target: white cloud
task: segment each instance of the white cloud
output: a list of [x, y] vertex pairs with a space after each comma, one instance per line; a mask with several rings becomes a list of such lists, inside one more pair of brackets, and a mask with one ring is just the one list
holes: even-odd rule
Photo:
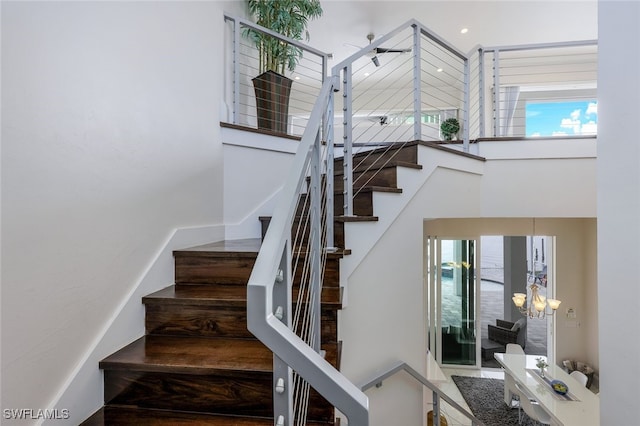
[[578, 120], [580, 118], [581, 114], [581, 110], [579, 109], [575, 110], [570, 114], [571, 119], [574, 120]]
[[[561, 122], [560, 127], [563, 128], [572, 129], [574, 134], [580, 134], [581, 124], [580, 120], [572, 118], [565, 118], [561, 120]], [[574, 114], [575, 113], [570, 114], [573, 116]]]
[[597, 101], [596, 103], [592, 102], [593, 103], [589, 103], [586, 111], [586, 115], [589, 116], [594, 114], [597, 115]]
[[584, 135], [588, 135], [597, 134], [597, 125], [598, 124], [593, 121], [589, 121], [589, 122], [582, 125], [580, 133]]
[[554, 131], [552, 134], [552, 136], [567, 136], [568, 134], [566, 132], [558, 131]]
[[532, 137], [539, 137], [542, 135], [538, 132], [535, 132], [530, 135]]

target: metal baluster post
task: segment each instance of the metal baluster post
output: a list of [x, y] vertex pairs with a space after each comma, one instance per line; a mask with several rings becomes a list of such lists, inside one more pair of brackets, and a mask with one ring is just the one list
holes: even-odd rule
[[413, 72], [414, 110], [414, 140], [421, 140], [421, 134], [422, 124], [421, 119], [422, 115], [421, 86], [421, 30], [417, 25], [413, 25], [413, 53], [414, 51], [413, 64], [414, 69]]
[[436, 426], [440, 426], [440, 395], [436, 392], [432, 392], [433, 404], [433, 425]]
[[500, 131], [500, 88], [499, 75], [500, 71], [499, 58], [499, 50], [495, 50], [493, 58], [493, 69], [494, 91], [494, 98], [493, 102], [494, 114], [494, 137], [498, 137], [501, 136]]
[[478, 92], [479, 100], [479, 137], [485, 137], [485, 82], [484, 57], [484, 51], [481, 47], [478, 50], [479, 88]]
[[309, 344], [316, 352], [320, 352], [320, 299], [322, 288], [322, 284], [321, 279], [322, 275], [321, 266], [322, 244], [321, 233], [322, 229], [321, 200], [321, 161], [320, 156], [321, 146], [320, 131], [316, 136], [316, 140], [312, 149], [311, 160], [311, 180], [310, 184], [311, 204], [310, 210], [311, 218], [311, 227], [309, 240], [310, 264], [310, 289], [311, 293], [310, 302], [311, 303], [310, 310], [311, 320], [309, 326], [311, 327], [310, 340]]
[[232, 119], [233, 124], [239, 124], [239, 111], [238, 111], [240, 103], [240, 68], [239, 64], [240, 46], [240, 24], [234, 20], [234, 37], [233, 60], [233, 106]]
[[464, 97], [463, 104], [464, 102], [463, 119], [463, 151], [469, 153], [469, 120], [470, 98], [470, 63], [469, 58], [465, 58], [464, 63]]
[[[283, 421], [282, 426], [292, 426], [294, 421], [293, 410], [293, 373], [291, 369], [284, 361], [274, 354], [273, 359], [273, 399], [274, 417], [276, 423]], [[291, 241], [288, 240], [282, 255], [282, 257], [273, 291], [273, 305], [275, 309], [274, 315], [289, 328], [291, 328], [292, 319], [291, 313], [292, 299], [291, 295], [292, 291], [291, 258]]]
[[330, 92], [325, 121], [326, 126], [324, 133], [327, 146], [326, 172], [326, 219], [327, 249], [332, 251], [336, 250], [334, 238], [334, 159], [335, 155], [334, 150], [334, 92], [339, 91], [339, 81], [337, 77], [333, 76], [334, 89]]
[[343, 70], [343, 121], [344, 129], [343, 140], [344, 144], [343, 153], [343, 203], [345, 216], [353, 216], [353, 169], [352, 146], [352, 74], [352, 66], [348, 65]]

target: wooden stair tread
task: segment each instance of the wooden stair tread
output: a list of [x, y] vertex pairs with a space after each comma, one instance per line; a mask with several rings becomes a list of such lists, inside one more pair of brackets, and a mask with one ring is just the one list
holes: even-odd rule
[[[163, 289], [146, 296], [142, 299], [144, 304], [198, 305], [205, 306], [246, 306], [246, 301], [247, 287], [235, 285], [195, 284], [186, 284], [178, 286], [172, 285]], [[322, 304], [328, 304], [341, 305], [340, 300], [340, 287], [324, 287], [322, 291]], [[298, 288], [294, 286], [293, 291], [294, 299], [297, 294]]]
[[[80, 425], [87, 426], [116, 425], [121, 426], [194, 426], [198, 425], [209, 426], [271, 426], [275, 423], [272, 418], [256, 417], [247, 417], [190, 412], [186, 412], [139, 408], [113, 405], [102, 408]], [[315, 422], [306, 422], [310, 426], [328, 425], [327, 423]]]
[[227, 286], [223, 285], [203, 284], [190, 284], [177, 286], [173, 285], [143, 297], [143, 304], [155, 304], [190, 305], [194, 304], [199, 305], [234, 305], [232, 306], [246, 305], [246, 286], [231, 285]]
[[380, 219], [376, 216], [336, 216], [335, 219], [336, 221], [345, 222], [374, 222], [379, 220]]
[[261, 241], [258, 237], [254, 239], [225, 240], [187, 248], [173, 251], [175, 257], [187, 256], [228, 257], [255, 257], [260, 249]]
[[154, 425], [163, 426], [193, 426], [197, 425], [218, 426], [236, 426], [273, 425], [273, 419], [229, 416], [198, 413], [138, 408], [134, 408], [123, 406], [108, 406], [102, 408], [88, 419], [80, 425], [83, 426], [119, 425], [126, 426], [150, 426]]
[[[358, 193], [377, 192], [403, 193], [402, 192], [402, 188], [397, 188], [378, 186], [364, 186], [356, 189]], [[344, 192], [340, 191], [339, 193], [341, 194]]]
[[142, 337], [100, 362], [100, 369], [130, 369], [138, 371], [170, 372], [174, 373], [178, 372], [188, 374], [208, 374], [239, 371], [248, 371], [271, 372], [273, 359], [271, 351], [256, 339], [211, 338], [184, 336], [165, 336], [147, 335]]
[[[376, 172], [385, 169], [399, 167], [411, 168], [413, 169], [420, 170], [424, 167], [419, 164], [403, 161], [392, 160], [387, 163], [374, 166], [375, 167], [366, 168], [362, 170], [357, 169], [353, 172], [357, 174], [368, 172]], [[334, 176], [344, 175], [344, 169], [338, 169], [334, 171]]]
[[[224, 374], [242, 372], [253, 373], [258, 372], [271, 374], [272, 370], [273, 356], [271, 351], [259, 341], [255, 339], [195, 337], [187, 336], [145, 335], [100, 362], [101, 369], [194, 374]], [[327, 351], [327, 361], [337, 360], [337, 343], [328, 343], [323, 345], [323, 349]]]

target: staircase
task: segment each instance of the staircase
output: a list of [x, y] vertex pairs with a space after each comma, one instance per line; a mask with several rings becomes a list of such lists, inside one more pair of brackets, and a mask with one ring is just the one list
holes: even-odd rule
[[[104, 406], [82, 424], [87, 425], [223, 425], [228, 426], [273, 425], [272, 378], [273, 355], [265, 346], [251, 335], [246, 326], [246, 286], [260, 247], [260, 239], [219, 242], [174, 252], [175, 266], [175, 284], [144, 297], [146, 335], [101, 361], [99, 366], [104, 372]], [[398, 147], [360, 154], [355, 157], [354, 186], [354, 212], [358, 217], [335, 216], [336, 245], [344, 248], [344, 226], [346, 222], [376, 220], [371, 206], [375, 191], [402, 192], [397, 186], [395, 167], [421, 168], [417, 163], [417, 141]], [[339, 370], [340, 346], [337, 334], [337, 312], [341, 308], [340, 275], [340, 258], [349, 251], [328, 254], [324, 275], [322, 296], [321, 341], [328, 361]], [[334, 407], [311, 389], [307, 425], [334, 425]], [[336, 215], [342, 208], [342, 161], [336, 160]], [[300, 277], [294, 278], [294, 303]], [[261, 218], [265, 230], [270, 218]]]

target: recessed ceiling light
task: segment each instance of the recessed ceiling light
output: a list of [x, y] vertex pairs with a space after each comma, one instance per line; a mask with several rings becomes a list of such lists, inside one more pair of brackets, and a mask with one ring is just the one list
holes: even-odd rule
[[370, 73], [369, 72], [365, 72], [364, 75], [366, 77], [370, 75]]
[[443, 68], [439, 68], [438, 67], [437, 72], [443, 72]]
[[468, 32], [468, 28], [462, 28], [460, 32], [463, 34], [466, 34]]
[[295, 76], [295, 80], [300, 80], [300, 76]]

